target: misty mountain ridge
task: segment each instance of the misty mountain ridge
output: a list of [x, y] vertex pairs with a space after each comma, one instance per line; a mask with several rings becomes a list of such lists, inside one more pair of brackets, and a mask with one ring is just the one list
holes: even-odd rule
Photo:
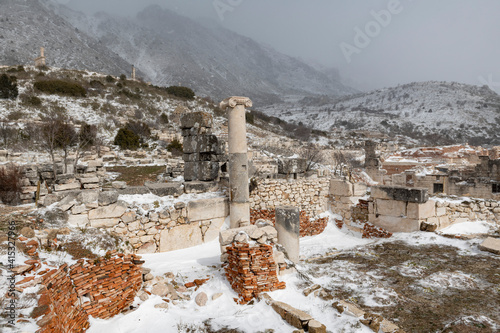
[[0, 20], [4, 20], [0, 29], [0, 63], [7, 65], [32, 64], [32, 60], [39, 55], [39, 47], [44, 46], [46, 50], [47, 65], [57, 67], [96, 71], [116, 75], [130, 73], [132, 64], [136, 66], [138, 75], [147, 81], [160, 86], [179, 85], [189, 86], [202, 96], [206, 95], [218, 100], [233, 95], [248, 95], [259, 105], [280, 101], [280, 96], [287, 94], [303, 96], [321, 94], [339, 96], [357, 92], [342, 84], [339, 77], [328, 71], [320, 71], [297, 59], [280, 53], [247, 37], [242, 36], [224, 28], [214, 21], [203, 20], [199, 22], [179, 15], [155, 5], [146, 8], [135, 17], [118, 17], [102, 12], [92, 16], [74, 11], [51, 0], [1, 0], [0, 5]]
[[500, 145], [500, 134], [498, 130], [500, 123], [500, 96], [487, 86], [477, 86], [452, 82], [443, 82], [431, 81], [413, 83], [337, 98], [327, 96], [307, 97], [267, 107], [262, 110], [270, 115], [278, 116], [284, 120], [304, 124], [320, 130], [329, 131], [337, 129], [375, 131], [389, 134], [390, 136], [401, 135], [407, 136], [426, 144], [445, 144], [467, 142], [476, 145]]

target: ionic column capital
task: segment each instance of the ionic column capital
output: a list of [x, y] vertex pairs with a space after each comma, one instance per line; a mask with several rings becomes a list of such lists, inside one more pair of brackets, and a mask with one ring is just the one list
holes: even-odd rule
[[238, 105], [242, 105], [245, 107], [252, 107], [253, 103], [252, 102], [248, 97], [241, 97], [235, 96], [226, 99], [220, 103], [220, 107], [223, 111], [224, 110], [229, 107], [232, 108], [236, 107]]

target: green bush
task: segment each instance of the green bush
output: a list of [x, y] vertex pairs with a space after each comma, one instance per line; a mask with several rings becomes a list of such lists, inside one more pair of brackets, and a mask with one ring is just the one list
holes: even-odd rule
[[248, 124], [252, 124], [253, 126], [255, 118], [253, 114], [254, 113], [249, 112], [245, 114], [246, 121]]
[[9, 76], [5, 74], [0, 75], [0, 98], [5, 99], [13, 99], [17, 98], [18, 94], [18, 88], [16, 83], [17, 79], [17, 78], [13, 76]]
[[119, 146], [122, 149], [130, 149], [134, 150], [140, 147], [140, 137], [130, 130], [131, 129], [125, 128], [120, 128], [117, 134], [114, 139], [114, 144]]
[[183, 146], [177, 138], [176, 138], [170, 142], [166, 147], [168, 151], [172, 153], [173, 156], [182, 156], [183, 152]]
[[121, 74], [120, 76], [120, 80], [125, 81], [127, 78], [128, 77], [124, 74]]
[[42, 100], [36, 96], [27, 96], [25, 95], [21, 97], [23, 104], [27, 106], [38, 107], [40, 107], [42, 104]]
[[34, 87], [39, 91], [49, 94], [57, 94], [75, 97], [86, 97], [86, 91], [81, 85], [77, 83], [60, 80], [44, 80], [35, 82]]
[[171, 86], [167, 88], [166, 87], [166, 92], [171, 95], [181, 98], [192, 100], [195, 96], [195, 94], [193, 90], [187, 87], [179, 86]]
[[164, 124], [168, 124], [169, 123], [169, 119], [167, 114], [165, 113], [161, 113], [160, 117], [159, 118], [160, 123]]
[[116, 80], [115, 79], [113, 76], [109, 75], [107, 75], [106, 78], [106, 82], [111, 83], [112, 83]]
[[137, 122], [131, 121], [127, 123], [125, 127], [139, 137], [144, 140], [145, 140], [149, 139], [151, 135], [151, 131], [149, 125], [143, 122]]

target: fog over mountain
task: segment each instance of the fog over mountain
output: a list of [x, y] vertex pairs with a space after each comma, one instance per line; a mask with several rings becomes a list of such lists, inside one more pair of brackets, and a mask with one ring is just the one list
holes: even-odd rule
[[[156, 4], [192, 18], [205, 17], [211, 18], [224, 27], [272, 46], [280, 52], [338, 69], [348, 84], [360, 89], [371, 89], [417, 81], [437, 80], [462, 82], [477, 85], [487, 84], [498, 92], [500, 91], [500, 68], [497, 60], [500, 55], [500, 44], [494, 43], [500, 24], [496, 14], [500, 11], [500, 2], [493, 0], [444, 0], [440, 1], [424, 0], [383, 0], [363, 1], [319, 0], [312, 2], [297, 0], [215, 0], [209, 1], [187, 0], [88, 0], [84, 1], [68, 0], [58, 0], [76, 9], [91, 13], [103, 11], [119, 15], [132, 16], [150, 4]], [[357, 49], [347, 58], [341, 47], [343, 42]], [[368, 38], [363, 38], [359, 32], [366, 34]]]

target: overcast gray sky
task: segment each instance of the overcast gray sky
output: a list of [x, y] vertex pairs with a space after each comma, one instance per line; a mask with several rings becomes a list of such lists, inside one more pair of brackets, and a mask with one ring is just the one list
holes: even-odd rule
[[480, 85], [486, 83], [500, 93], [500, 19], [500, 0], [374, 0], [357, 1], [339, 0], [84, 0], [56, 0], [73, 8], [91, 13], [98, 11], [105, 11], [116, 14], [132, 16], [149, 4], [157, 4], [192, 18], [207, 17], [214, 19], [227, 28], [265, 43], [284, 53], [326, 66], [338, 68], [346, 82], [360, 89], [378, 88], [416, 81], [437, 80], [462, 82]]

